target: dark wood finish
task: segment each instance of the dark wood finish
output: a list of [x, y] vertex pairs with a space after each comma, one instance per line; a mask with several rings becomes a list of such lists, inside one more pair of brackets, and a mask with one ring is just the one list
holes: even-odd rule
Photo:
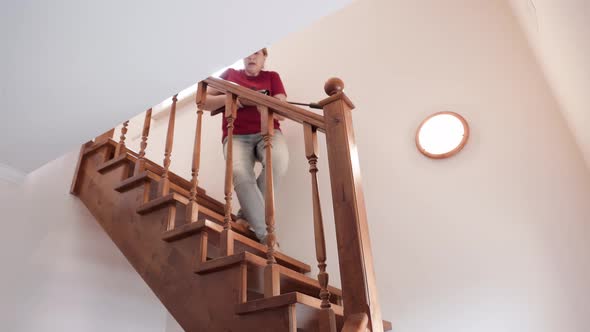
[[200, 165], [201, 138], [202, 126], [202, 120], [203, 110], [201, 106], [198, 105], [204, 105], [204, 98], [206, 98], [206, 85], [202, 82], [198, 83], [197, 98], [197, 115], [194, 144], [193, 149], [193, 154], [191, 174], [191, 187], [189, 197], [189, 202], [186, 211], [186, 216], [187, 222], [195, 222], [198, 217], [198, 205], [197, 198], [198, 176]]
[[328, 96], [332, 96], [340, 92], [343, 92], [344, 87], [344, 83], [341, 79], [336, 77], [332, 77], [325, 82], [324, 89], [325, 92]]
[[196, 238], [187, 238], [171, 244], [161, 240], [162, 233], [166, 228], [166, 209], [155, 210], [148, 214], [140, 215], [135, 212], [143, 197], [144, 188], [139, 186], [120, 194], [112, 189], [118, 184], [126, 166], [121, 165], [102, 175], [96, 171], [96, 166], [103, 162], [101, 154], [108, 148], [104, 145], [100, 151], [96, 150], [84, 157], [83, 170], [79, 174], [80, 188], [79, 197], [87, 207], [121, 251], [186, 332], [213, 331], [262, 331], [267, 332], [288, 331], [292, 318], [290, 312], [284, 308], [277, 308], [250, 315], [236, 316], [233, 306], [241, 302], [243, 271], [240, 264], [224, 268], [214, 273], [201, 275], [194, 274], [195, 260], [199, 248]]
[[[249, 301], [248, 303], [240, 304], [235, 305], [236, 313], [241, 314], [249, 313], [266, 310], [270, 308], [290, 305], [291, 304], [300, 303], [320, 309], [321, 301], [310, 296], [297, 292], [291, 292], [285, 294], [253, 301]], [[343, 307], [334, 305], [335, 312], [340, 316], [343, 316]]]
[[267, 264], [264, 269], [264, 297], [271, 297], [276, 296], [281, 294], [280, 272], [279, 267], [276, 263], [271, 264]]
[[[323, 106], [326, 123], [326, 137], [332, 192], [334, 215], [335, 219], [343, 297], [346, 318], [353, 314], [366, 313], [369, 318], [369, 329], [374, 332], [383, 331], [381, 312], [378, 299], [370, 240], [356, 146], [353, 130], [351, 108], [343, 97], [343, 92], [338, 92], [331, 97], [337, 96], [341, 97], [328, 103], [320, 102]], [[330, 92], [343, 90], [342, 88], [331, 87]]]
[[[225, 115], [228, 119], [228, 156], [226, 163], [225, 205], [209, 197], [198, 186], [201, 112], [197, 117], [191, 181], [187, 181], [169, 171], [173, 139], [177, 95], [173, 99], [163, 168], [145, 158], [145, 145], [138, 154], [125, 148], [125, 132], [118, 143], [105, 136], [83, 148], [72, 187], [116, 244], [166, 307], [186, 331], [336, 331], [346, 324], [346, 331], [381, 331], [392, 326], [382, 320], [377, 298], [371, 250], [351, 119], [352, 102], [344, 94], [342, 80], [332, 79], [324, 87], [330, 96], [317, 104], [324, 108], [324, 117], [289, 105], [285, 107], [279, 100], [211, 77], [199, 85], [196, 102], [202, 106], [207, 85], [218, 85], [227, 93]], [[312, 180], [312, 202], [314, 206], [314, 228], [319, 272], [317, 281], [302, 274], [309, 271], [309, 266], [273, 249], [275, 218], [272, 161], [273, 116], [275, 112], [304, 124], [305, 147]], [[237, 115], [237, 96], [257, 102], [260, 106], [266, 158], [265, 216], [270, 239], [265, 246], [249, 238], [246, 232], [232, 221], [231, 206], [233, 183], [233, 125]], [[317, 179], [317, 131], [325, 131], [326, 135], [343, 292], [328, 285], [324, 232]]]
[[137, 175], [145, 169], [145, 157], [147, 145], [147, 142], [149, 134], [151, 124], [152, 108], [151, 108], [146, 111], [144, 121], [140, 146], [140, 150], [138, 154], [138, 159], [137, 159], [134, 171], [134, 175]]
[[[179, 226], [172, 230], [165, 232], [162, 238], [164, 241], [171, 242], [183, 239], [197, 234], [203, 230], [207, 231], [211, 239], [222, 238], [223, 226], [211, 220], [202, 219], [194, 223], [186, 224]], [[232, 239], [236, 242], [235, 246], [242, 249], [246, 248], [248, 252], [250, 252], [261, 257], [266, 257], [266, 246], [261, 244], [247, 236], [236, 232], [238, 227], [232, 227]], [[308, 273], [312, 270], [309, 265], [280, 252], [276, 252], [276, 258], [278, 263], [298, 273]]]
[[227, 140], [227, 151], [225, 179], [225, 186], [224, 190], [225, 196], [225, 220], [224, 228], [229, 230], [231, 227], [230, 223], [231, 219], [232, 203], [233, 179], [233, 137], [234, 121], [237, 115], [237, 96], [233, 94], [226, 94], [225, 111], [225, 116], [227, 119], [227, 129], [228, 133]]
[[70, 193], [74, 195], [78, 193], [78, 187], [79, 183], [78, 181], [79, 177], [79, 173], [82, 166], [82, 160], [85, 152], [87, 148], [93, 145], [95, 143], [92, 141], [88, 141], [81, 146], [78, 159], [75, 170], [74, 177], [73, 177], [70, 189]]
[[320, 131], [324, 132], [325, 128], [325, 122], [323, 116], [296, 106], [290, 104], [273, 97], [265, 95], [255, 91], [218, 78], [210, 77], [203, 81], [211, 87], [216, 89], [226, 94], [226, 92], [251, 101], [258, 105], [267, 107], [280, 115], [299, 123], [309, 123], [316, 127]]
[[261, 116], [261, 133], [264, 139], [265, 159], [265, 219], [267, 231], [266, 243], [267, 245], [267, 264], [276, 264], [276, 260], [274, 256], [276, 244], [277, 242], [275, 230], [275, 211], [274, 190], [273, 177], [272, 154], [272, 141], [274, 133], [274, 119], [273, 112], [269, 111], [268, 107], [263, 106], [259, 106], [258, 110]]
[[115, 157], [117, 157], [121, 155], [122, 151], [125, 151], [125, 144], [126, 136], [128, 129], [129, 120], [128, 120], [123, 123], [121, 130], [121, 133], [119, 142], [115, 151]]
[[115, 130], [115, 128], [112, 128], [110, 129], [104, 133], [96, 137], [94, 140], [95, 143], [100, 143], [106, 141], [113, 138]]
[[158, 209], [162, 209], [164, 207], [178, 203], [182, 204], [186, 204], [187, 200], [186, 198], [176, 193], [171, 193], [167, 195], [159, 197], [139, 206], [136, 212], [141, 215], [146, 214]]
[[366, 332], [368, 326], [369, 320], [367, 314], [364, 312], [351, 315], [346, 319], [342, 332]]
[[310, 166], [309, 171], [311, 175], [312, 183], [312, 194], [313, 214], [316, 255], [318, 262], [318, 266], [319, 270], [318, 279], [321, 287], [320, 296], [322, 300], [322, 308], [330, 308], [330, 304], [329, 300], [330, 294], [327, 288], [329, 281], [329, 276], [326, 270], [327, 265], [326, 248], [323, 221], [317, 176], [318, 169], [317, 164], [319, 152], [317, 140], [317, 129], [308, 124], [304, 124], [305, 153]]
[[[234, 248], [235, 248], [234, 234], [235, 234], [231, 229], [227, 229], [223, 228], [225, 229], [221, 232], [220, 241], [220, 250], [222, 254], [222, 255], [229, 256], [234, 254], [235, 252]], [[225, 225], [227, 223], [224, 223], [224, 227]]]
[[158, 191], [161, 196], [164, 196], [168, 194], [170, 190], [169, 170], [171, 162], [171, 156], [173, 145], [174, 134], [175, 120], [177, 100], [177, 94], [173, 96], [167, 131], [165, 150], [165, 156], [163, 161], [164, 171], [161, 181], [159, 185]]
[[120, 165], [128, 165], [128, 156], [127, 154], [123, 154], [107, 161], [100, 165], [97, 170], [101, 173], [105, 173], [109, 171], [111, 169]]
[[[320, 310], [319, 315], [319, 331], [333, 332], [337, 332], [336, 316], [334, 311], [331, 307], [329, 308], [322, 307]], [[321, 306], [322, 304], [323, 306], [323, 300], [322, 302]]]
[[207, 260], [208, 235], [208, 234], [205, 230], [201, 230], [199, 237], [198, 245], [196, 254], [196, 258], [197, 262], [206, 262]]

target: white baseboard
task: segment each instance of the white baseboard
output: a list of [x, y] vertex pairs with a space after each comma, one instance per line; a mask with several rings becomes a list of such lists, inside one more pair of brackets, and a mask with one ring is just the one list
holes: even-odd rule
[[4, 164], [0, 163], [0, 180], [4, 180], [10, 182], [19, 184], [23, 182], [26, 175], [25, 173], [19, 170]]

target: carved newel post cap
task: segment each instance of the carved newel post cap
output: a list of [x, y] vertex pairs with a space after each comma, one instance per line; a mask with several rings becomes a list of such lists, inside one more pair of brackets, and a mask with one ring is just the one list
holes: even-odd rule
[[325, 92], [330, 96], [331, 96], [339, 92], [343, 91], [344, 87], [344, 82], [339, 78], [334, 77], [329, 79], [325, 82], [324, 88]]

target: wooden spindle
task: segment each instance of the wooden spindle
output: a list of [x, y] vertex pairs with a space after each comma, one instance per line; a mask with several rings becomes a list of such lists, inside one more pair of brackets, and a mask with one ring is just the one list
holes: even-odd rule
[[317, 174], [318, 170], [317, 165], [318, 156], [317, 129], [310, 124], [304, 123], [304, 129], [305, 151], [309, 164], [309, 171], [311, 175], [312, 183], [312, 196], [316, 253], [319, 271], [318, 278], [320, 286], [320, 299], [322, 300], [321, 307], [330, 309], [331, 305], [329, 300], [330, 294], [328, 290], [329, 276], [326, 270], [326, 248], [323, 221], [319, 193]]
[[189, 200], [186, 211], [187, 215], [187, 223], [196, 222], [198, 218], [198, 211], [199, 209], [197, 199], [198, 176], [200, 165], [201, 136], [202, 128], [202, 122], [203, 106], [205, 101], [207, 85], [203, 82], [199, 82], [196, 97], [197, 111], [197, 115], [195, 136], [191, 175], [191, 186]]
[[152, 108], [151, 108], [146, 111], [144, 121], [140, 146], [140, 149], [136, 163], [134, 173], [134, 175], [137, 175], [145, 169], [145, 157], [147, 145], [147, 139], [148, 139], [151, 122]]
[[128, 129], [129, 120], [128, 120], [123, 123], [123, 125], [121, 129], [121, 135], [115, 151], [115, 157], [118, 157], [121, 153], [125, 151], [125, 142], [126, 136]]
[[164, 171], [161, 179], [159, 184], [159, 188], [158, 193], [162, 196], [169, 194], [170, 188], [169, 172], [169, 168], [171, 163], [171, 156], [173, 144], [174, 133], [175, 119], [177, 99], [177, 94], [173, 96], [167, 132], [164, 162], [163, 160]]
[[261, 133], [264, 139], [265, 157], [265, 180], [266, 184], [265, 193], [265, 218], [267, 229], [267, 236], [266, 240], [267, 248], [267, 264], [276, 264], [275, 253], [276, 240], [275, 227], [275, 213], [274, 190], [273, 178], [272, 155], [272, 140], [274, 133], [274, 113], [264, 106], [258, 106], [258, 109], [261, 115]]
[[227, 139], [227, 151], [225, 181], [225, 203], [224, 230], [231, 230], [231, 219], [233, 180], [233, 138], [234, 122], [237, 115], [237, 96], [228, 92], [226, 95], [225, 110], [225, 116], [227, 120], [227, 130], [228, 134]]

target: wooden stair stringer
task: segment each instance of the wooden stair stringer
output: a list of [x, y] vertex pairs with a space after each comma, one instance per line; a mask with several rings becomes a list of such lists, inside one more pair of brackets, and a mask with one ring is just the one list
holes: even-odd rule
[[189, 237], [170, 243], [162, 240], [162, 235], [165, 231], [166, 209], [157, 210], [145, 215], [140, 215], [135, 211], [143, 204], [144, 196], [142, 185], [120, 193], [113, 190], [125, 177], [130, 170], [124, 162], [101, 175], [97, 168], [105, 162], [103, 148], [112, 148], [107, 144], [84, 154], [77, 180], [78, 196], [126, 258], [185, 331], [227, 331], [231, 326], [233, 331], [286, 331], [293, 332], [293, 314], [290, 308], [278, 308], [249, 317], [236, 316], [232, 306], [240, 301], [239, 295], [242, 287], [243, 270], [239, 264], [211, 274], [201, 275], [194, 273], [195, 258], [197, 247], [194, 237]]

